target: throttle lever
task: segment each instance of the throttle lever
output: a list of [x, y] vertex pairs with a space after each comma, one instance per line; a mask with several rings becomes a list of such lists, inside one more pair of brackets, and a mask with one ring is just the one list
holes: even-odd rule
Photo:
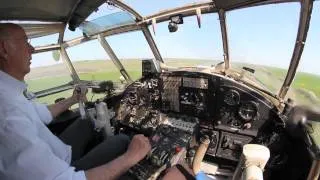
[[194, 158], [193, 161], [192, 167], [194, 174], [198, 174], [196, 173], [200, 172], [201, 163], [204, 157], [210, 143], [210, 140], [208, 136], [206, 135], [200, 138], [200, 145], [197, 150]]
[[[84, 103], [80, 97], [79, 99], [79, 103], [78, 101], [79, 106], [79, 110], [81, 118], [81, 119], [85, 119], [86, 118], [86, 114], [85, 107]], [[77, 88], [75, 89], [77, 93], [81, 94], [81, 87], [77, 86], [79, 87], [75, 87]]]

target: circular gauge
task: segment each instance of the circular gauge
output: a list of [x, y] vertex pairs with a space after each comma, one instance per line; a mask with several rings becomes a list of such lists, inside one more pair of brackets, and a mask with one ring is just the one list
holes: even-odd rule
[[258, 110], [257, 104], [255, 102], [249, 101], [250, 102], [246, 102], [242, 103], [239, 109], [238, 113], [241, 118], [246, 121], [248, 121], [252, 120], [257, 116]]
[[226, 92], [224, 96], [224, 102], [229, 105], [232, 106], [239, 104], [240, 100], [240, 94], [235, 90], [230, 90]]

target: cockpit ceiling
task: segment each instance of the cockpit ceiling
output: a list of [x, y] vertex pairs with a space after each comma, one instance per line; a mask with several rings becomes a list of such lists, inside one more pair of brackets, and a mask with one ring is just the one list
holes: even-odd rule
[[39, 21], [62, 22], [67, 23], [65, 22], [69, 21], [70, 28], [74, 29], [76, 27], [82, 22], [94, 11], [101, 5], [106, 1], [104, 0], [55, 0], [51, 1], [37, 0], [11, 0], [9, 1], [0, 1], [0, 20], [6, 20], [10, 21], [14, 20], [29, 21]]

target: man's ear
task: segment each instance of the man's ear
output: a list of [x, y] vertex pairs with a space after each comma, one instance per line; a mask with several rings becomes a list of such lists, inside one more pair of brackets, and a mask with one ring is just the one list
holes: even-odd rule
[[8, 55], [8, 50], [7, 52], [8, 47], [6, 43], [4, 42], [6, 41], [1, 41], [0, 39], [0, 58], [5, 59], [7, 59]]

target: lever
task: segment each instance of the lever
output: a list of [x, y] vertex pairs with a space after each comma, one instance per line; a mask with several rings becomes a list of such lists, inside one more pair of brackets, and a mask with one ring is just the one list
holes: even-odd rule
[[197, 150], [193, 161], [192, 167], [194, 174], [196, 174], [200, 171], [201, 163], [204, 157], [210, 143], [210, 140], [208, 136], [206, 135], [200, 138], [200, 145]]
[[268, 148], [266, 146], [255, 144], [247, 144], [243, 146], [243, 149], [241, 157], [235, 172], [233, 176], [233, 180], [263, 180], [263, 170], [270, 156], [270, 152]]
[[[81, 119], [85, 119], [86, 118], [86, 114], [85, 107], [84, 103], [80, 97], [78, 104], [79, 104], [79, 109], [81, 117]], [[77, 86], [79, 87], [76, 87], [76, 89], [77, 93], [81, 94], [81, 87]]]

